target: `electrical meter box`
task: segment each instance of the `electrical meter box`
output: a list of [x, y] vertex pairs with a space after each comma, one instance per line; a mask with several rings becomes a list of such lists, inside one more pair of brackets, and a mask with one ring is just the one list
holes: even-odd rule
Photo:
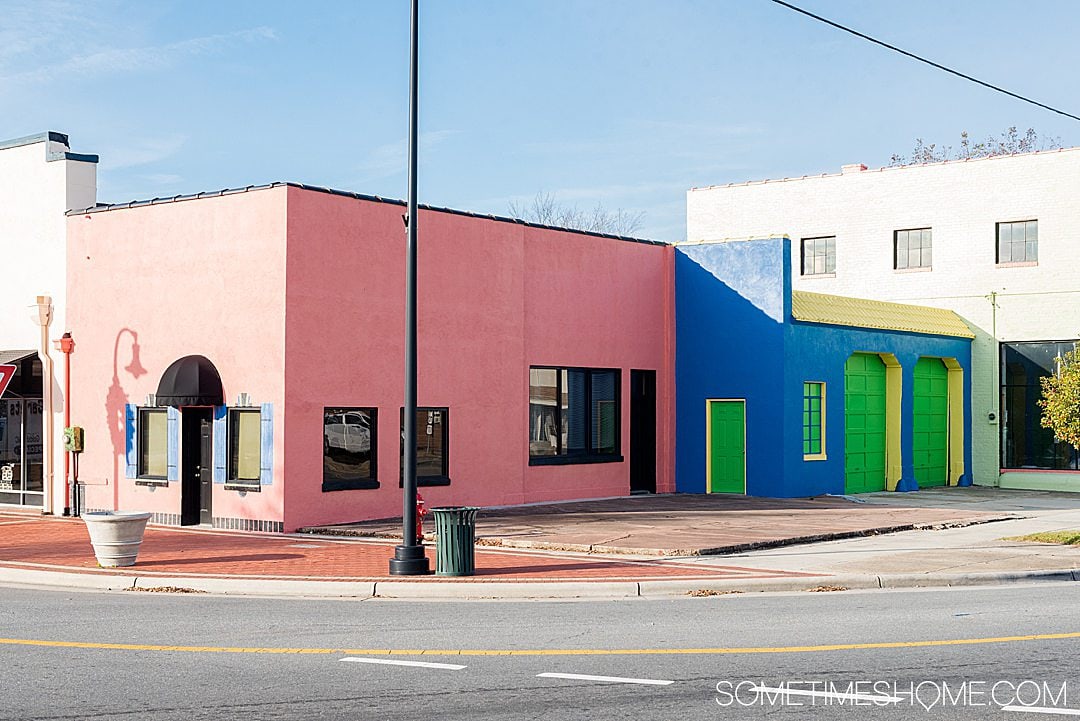
[[66, 427], [63, 432], [63, 445], [66, 452], [82, 453], [84, 449], [84, 429], [81, 427]]

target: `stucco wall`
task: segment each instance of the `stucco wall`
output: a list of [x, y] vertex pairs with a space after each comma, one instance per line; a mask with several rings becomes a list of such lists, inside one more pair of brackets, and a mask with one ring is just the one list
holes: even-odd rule
[[[793, 239], [794, 288], [818, 292], [914, 303], [952, 309], [967, 321], [977, 335], [973, 347], [971, 391], [974, 481], [981, 484], [998, 484], [1000, 426], [987, 421], [989, 412], [998, 413], [998, 341], [1070, 340], [1080, 337], [1080, 288], [1075, 279], [1080, 247], [1074, 240], [1080, 232], [1080, 148], [1061, 151], [876, 170], [695, 189], [688, 192], [688, 239], [718, 239], [787, 234]], [[1032, 219], [1039, 222], [1039, 258], [1037, 266], [996, 266], [995, 223]], [[908, 272], [893, 270], [893, 230], [931, 226], [933, 233], [933, 270]], [[800, 277], [799, 239], [820, 236], [836, 236], [836, 271], [834, 277]], [[1080, 477], [1073, 473], [1065, 481], [1060, 474], [1012, 473], [1002, 476], [1002, 486], [1023, 475], [1024, 486], [1080, 489]]]
[[[706, 485], [706, 401], [710, 399], [746, 399], [746, 494], [787, 497], [844, 493], [844, 367], [853, 352], [893, 353], [902, 366], [901, 429], [903, 479], [913, 479], [912, 441], [913, 369], [920, 356], [954, 358], [965, 371], [965, 399], [970, 397], [970, 344], [966, 339], [803, 323], [791, 321], [790, 240], [776, 239], [721, 243], [686, 244], [676, 247], [677, 337], [676, 363], [678, 372], [676, 429], [678, 440], [676, 467], [679, 491], [704, 492]], [[804, 461], [802, 449], [802, 392], [804, 380], [826, 383], [826, 460]], [[965, 434], [964, 456], [966, 469], [971, 466], [969, 435]], [[965, 403], [965, 417], [971, 419], [970, 402]]]
[[[86, 452], [82, 455], [79, 479], [87, 484], [87, 508], [126, 508], [179, 515], [181, 481], [156, 489], [138, 487], [125, 476], [124, 404], [143, 404], [147, 394], [156, 392], [161, 375], [173, 361], [194, 353], [211, 359], [221, 375], [226, 401], [232, 405], [240, 392], [250, 393], [255, 403], [273, 403], [277, 410], [284, 404], [285, 302], [285, 188], [275, 188], [212, 198], [72, 216], [68, 219], [69, 325], [78, 346], [72, 361], [72, 421], [86, 428]], [[246, 495], [214, 485], [213, 516], [280, 521], [284, 487], [282, 452], [286, 420], [281, 412], [275, 413], [275, 463], [273, 483]], [[132, 362], [136, 342], [138, 346], [138, 365]]]
[[675, 471], [679, 492], [706, 492], [706, 400], [746, 400], [746, 470], [748, 495], [781, 495], [787, 476], [788, 455], [776, 452], [778, 434], [784, 436], [784, 321], [790, 311], [781, 240], [748, 243], [681, 245], [675, 248], [676, 338], [676, 448]]
[[[971, 353], [969, 340], [942, 336], [880, 331], [794, 322], [787, 327], [785, 390], [785, 428], [796, 437], [786, 442], [785, 451], [789, 456], [788, 468], [797, 469], [797, 482], [788, 484], [783, 495], [841, 494], [845, 492], [844, 475], [845, 408], [844, 403], [845, 362], [853, 352], [893, 354], [901, 367], [901, 460], [903, 488], [915, 488], [913, 457], [914, 372], [917, 361], [922, 357], [955, 359], [964, 371], [964, 429], [970, 428], [971, 409], [970, 405]], [[804, 381], [826, 382], [826, 461], [804, 461], [801, 447], [802, 389]], [[965, 476], [969, 476], [972, 462], [970, 432], [965, 431], [963, 447]]]
[[[418, 405], [449, 407], [449, 486], [420, 488], [428, 506], [454, 504], [495, 505], [628, 494], [629, 370], [634, 368], [658, 370], [658, 488], [670, 491], [670, 370], [666, 365], [665, 321], [670, 311], [669, 248], [525, 227], [518, 224], [443, 212], [421, 211], [419, 221]], [[405, 236], [402, 207], [292, 188], [288, 189], [288, 265], [285, 397], [290, 429], [286, 441], [286, 527], [401, 515], [399, 414], [403, 396]], [[530, 363], [621, 368], [623, 462], [555, 467], [528, 467], [528, 371]], [[378, 489], [322, 491], [323, 408], [337, 406], [378, 407]]]

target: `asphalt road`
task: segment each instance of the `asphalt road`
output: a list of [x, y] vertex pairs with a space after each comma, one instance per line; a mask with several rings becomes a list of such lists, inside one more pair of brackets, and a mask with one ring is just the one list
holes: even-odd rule
[[[1076, 715], [1001, 710], [1009, 702], [1057, 711], [1080, 708], [1080, 584], [1054, 583], [1038, 586], [899, 592], [839, 592], [591, 602], [422, 602], [295, 600], [122, 592], [102, 593], [0, 588], [0, 719], [402, 719], [1017, 719], [1080, 718]], [[1054, 634], [1072, 637], [969, 642], [978, 639]], [[617, 677], [622, 681], [552, 677], [541, 673]], [[385, 661], [443, 664], [462, 668], [389, 665]], [[751, 686], [792, 690], [791, 695], [751, 690]], [[419, 650], [447, 650], [455, 653], [419, 654]], [[27, 645], [25, 641], [49, 641], [55, 645]]]

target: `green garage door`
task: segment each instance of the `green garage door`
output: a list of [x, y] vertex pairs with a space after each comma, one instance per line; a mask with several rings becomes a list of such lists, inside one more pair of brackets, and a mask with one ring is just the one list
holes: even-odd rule
[[948, 460], [948, 371], [942, 361], [936, 358], [920, 358], [914, 368], [912, 438], [914, 474], [916, 482], [920, 488], [946, 485]]
[[859, 493], [885, 490], [886, 484], [886, 367], [878, 355], [856, 353], [847, 360], [845, 371], [845, 493]]
[[743, 401], [709, 401], [709, 432], [708, 493], [745, 493], [745, 428], [744, 405]]

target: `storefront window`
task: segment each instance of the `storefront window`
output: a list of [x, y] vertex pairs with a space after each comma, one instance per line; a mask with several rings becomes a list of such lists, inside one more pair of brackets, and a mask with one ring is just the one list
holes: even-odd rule
[[[450, 485], [447, 450], [448, 446], [448, 408], [418, 407], [415, 416], [416, 468], [417, 486]], [[401, 413], [402, 422], [401, 427], [400, 462], [399, 469], [403, 476], [404, 452], [404, 412], [402, 408]]]
[[22, 478], [22, 400], [5, 400], [0, 402], [0, 454], [0, 503], [21, 504]]
[[231, 409], [229, 420], [229, 482], [258, 483], [260, 479], [261, 449], [261, 412], [256, 409]]
[[167, 411], [163, 408], [154, 408], [150, 409], [140, 409], [140, 414], [138, 426], [139, 445], [138, 452], [139, 461], [138, 474], [139, 478], [156, 478], [163, 479], [167, 478], [168, 468], [168, 432]]
[[323, 491], [374, 489], [380, 487], [376, 477], [377, 425], [377, 408], [326, 407], [324, 411], [324, 450]]
[[4, 399], [0, 401], [0, 504], [41, 506], [43, 499], [43, 416], [41, 363], [33, 353], [7, 360], [18, 368], [6, 390]]
[[620, 372], [616, 369], [530, 367], [529, 393], [529, 453], [531, 465], [620, 461]]
[[1002, 469], [1080, 470], [1076, 449], [1068, 444], [1056, 442], [1052, 431], [1041, 426], [1041, 411], [1036, 403], [1042, 397], [1040, 379], [1052, 375], [1055, 369], [1055, 359], [1074, 349], [1075, 341], [1027, 343], [1002, 343], [1001, 348], [1002, 451]]

